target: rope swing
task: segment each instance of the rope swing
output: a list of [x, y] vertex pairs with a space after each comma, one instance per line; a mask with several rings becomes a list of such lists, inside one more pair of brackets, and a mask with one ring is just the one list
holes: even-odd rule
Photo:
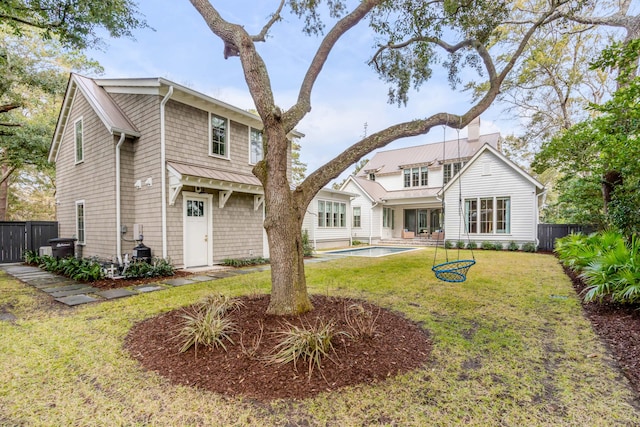
[[[444, 244], [446, 261], [442, 263], [436, 264], [437, 255], [440, 244], [440, 238], [444, 233], [439, 233], [436, 245], [432, 269], [436, 278], [442, 281], [457, 283], [466, 281], [468, 270], [476, 263], [472, 247], [471, 250], [472, 259], [460, 259], [460, 247], [457, 248], [457, 259], [453, 260], [449, 260], [448, 248]], [[462, 180], [460, 176], [457, 178], [459, 191], [458, 195], [459, 207], [459, 215], [467, 237], [467, 244], [470, 241], [468, 228], [462, 202]], [[447, 124], [443, 126], [443, 190], [444, 188], [444, 173], [446, 154], [445, 148], [446, 144], [446, 132]], [[460, 144], [460, 131], [458, 126], [457, 136], [458, 163], [461, 163]], [[443, 228], [444, 218], [445, 200], [443, 191], [442, 195], [441, 226]], [[458, 241], [461, 240], [461, 227], [459, 227]], [[451, 179], [455, 176], [455, 168], [453, 165]]]

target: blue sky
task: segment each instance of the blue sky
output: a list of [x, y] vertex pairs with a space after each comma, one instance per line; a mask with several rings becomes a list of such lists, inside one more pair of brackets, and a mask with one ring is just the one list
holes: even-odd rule
[[[301, 160], [308, 164], [308, 172], [315, 170], [362, 137], [366, 122], [369, 134], [398, 122], [425, 117], [437, 112], [463, 113], [469, 107], [470, 95], [450, 90], [443, 73], [437, 73], [432, 81], [411, 96], [406, 108], [387, 104], [387, 87], [366, 63], [372, 53], [373, 41], [364, 23], [355, 28], [335, 47], [314, 88], [312, 99], [312, 111], [296, 128], [307, 136], [301, 140]], [[224, 59], [222, 42], [210, 31], [189, 0], [139, 0], [139, 9], [155, 32], [149, 29], [135, 31], [135, 40], [104, 38], [103, 50], [89, 50], [88, 55], [101, 63], [106, 78], [133, 77], [163, 77], [244, 109], [254, 108], [243, 77], [240, 62], [237, 58]], [[284, 21], [275, 25], [270, 38], [257, 46], [269, 69], [275, 98], [278, 105], [286, 109], [295, 101], [300, 84], [320, 39], [302, 35], [300, 21], [286, 12]], [[214, 2], [224, 19], [241, 24], [251, 33], [257, 34], [277, 5], [277, 0], [227, 0]], [[481, 134], [501, 131], [505, 135], [512, 132], [518, 121], [506, 119], [500, 106], [494, 106], [481, 117]], [[443, 129], [439, 128], [425, 136], [397, 141], [387, 146], [384, 150], [443, 140]], [[455, 138], [456, 132], [448, 129], [447, 138]]]

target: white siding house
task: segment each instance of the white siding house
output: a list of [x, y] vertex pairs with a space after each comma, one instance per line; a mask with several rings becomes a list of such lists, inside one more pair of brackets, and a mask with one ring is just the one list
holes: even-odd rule
[[[544, 191], [541, 184], [500, 153], [502, 139], [498, 133], [479, 135], [480, 120], [476, 119], [468, 126], [468, 137], [459, 139], [393, 150], [377, 152], [358, 174], [347, 179], [340, 189], [361, 196], [352, 201], [352, 209], [361, 208], [360, 227], [351, 226], [352, 238], [371, 244], [390, 239], [400, 239], [467, 240], [464, 225], [464, 214], [460, 214], [458, 198], [462, 187], [463, 209], [466, 205], [471, 226], [469, 239], [481, 243], [485, 241], [497, 242], [537, 243], [538, 197]], [[455, 179], [462, 175], [462, 180]]]
[[325, 188], [320, 190], [309, 205], [303, 223], [302, 230], [308, 232], [309, 240], [315, 249], [325, 249], [349, 246], [351, 242], [353, 218], [353, 212], [351, 202], [358, 195], [352, 193]]
[[538, 212], [538, 201], [544, 186], [492, 147], [486, 144], [444, 188], [445, 210], [445, 235], [447, 240], [477, 241], [478, 245], [485, 241], [504, 245], [510, 242], [515, 242], [520, 245], [527, 242], [535, 242], [537, 238]]

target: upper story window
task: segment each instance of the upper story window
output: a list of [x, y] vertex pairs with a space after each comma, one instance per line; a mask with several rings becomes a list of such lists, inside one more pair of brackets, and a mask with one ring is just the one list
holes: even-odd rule
[[78, 163], [82, 162], [84, 160], [83, 147], [83, 121], [82, 117], [75, 121], [74, 128], [75, 154], [75, 162]]
[[464, 164], [463, 162], [456, 162], [454, 163], [449, 163], [444, 165], [443, 171], [443, 184], [447, 184], [462, 168]]
[[368, 175], [369, 179], [369, 180], [374, 181], [375, 181], [375, 174], [373, 173], [371, 173]]
[[425, 166], [421, 166], [423, 167], [409, 168], [404, 169], [404, 188], [423, 186], [428, 186], [428, 168]]
[[223, 157], [228, 158], [228, 129], [229, 127], [227, 119], [210, 113], [211, 121], [210, 119], [211, 129], [211, 139], [210, 154]]
[[263, 159], [263, 152], [262, 131], [250, 128], [250, 163], [255, 164], [259, 162], [259, 161]]

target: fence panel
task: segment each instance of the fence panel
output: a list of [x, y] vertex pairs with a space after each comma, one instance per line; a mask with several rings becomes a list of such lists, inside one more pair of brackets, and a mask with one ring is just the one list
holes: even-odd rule
[[54, 221], [2, 221], [0, 224], [0, 263], [8, 263], [21, 262], [24, 252], [28, 250], [33, 250], [37, 251], [40, 246], [47, 246], [49, 239], [57, 237], [58, 231], [58, 223]]
[[538, 250], [543, 251], [553, 251], [555, 247], [555, 240], [573, 233], [579, 233], [588, 234], [593, 232], [596, 228], [592, 225], [574, 224], [538, 224], [538, 237], [539, 243]]

